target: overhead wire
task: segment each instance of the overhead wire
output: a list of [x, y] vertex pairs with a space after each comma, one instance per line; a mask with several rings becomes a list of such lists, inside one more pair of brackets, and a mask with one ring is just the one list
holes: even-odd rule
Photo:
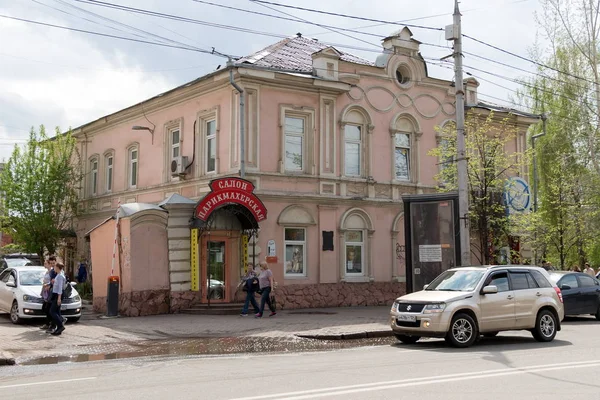
[[444, 31], [444, 28], [439, 28], [427, 26], [411, 24], [399, 23], [392, 21], [388, 21], [345, 14], [331, 12], [286, 4], [279, 3], [261, 0], [249, 0], [250, 2], [264, 4], [293, 9], [315, 13], [332, 16], [341, 17], [358, 20], [374, 22], [385, 24], [394, 25], [400, 25], [413, 28], [429, 30], [436, 31]]

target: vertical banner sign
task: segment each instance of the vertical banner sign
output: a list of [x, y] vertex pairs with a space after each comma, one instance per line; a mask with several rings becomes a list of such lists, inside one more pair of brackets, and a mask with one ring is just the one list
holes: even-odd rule
[[191, 291], [199, 291], [199, 276], [198, 269], [199, 265], [198, 242], [198, 229], [191, 229], [191, 235], [190, 239], [191, 249]]
[[242, 245], [242, 253], [241, 251], [242, 256], [240, 262], [242, 274], [242, 277], [246, 273], [248, 272], [244, 269], [246, 269], [246, 265], [248, 261], [248, 242], [249, 240], [248, 235], [242, 235], [241, 239]]

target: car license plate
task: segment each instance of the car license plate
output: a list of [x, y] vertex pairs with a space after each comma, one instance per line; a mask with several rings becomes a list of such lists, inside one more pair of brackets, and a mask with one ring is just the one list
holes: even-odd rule
[[414, 322], [416, 321], [416, 316], [414, 315], [406, 315], [402, 314], [397, 316], [397, 320], [399, 321]]
[[61, 311], [63, 311], [67, 310], [67, 306], [65, 305], [61, 305]]

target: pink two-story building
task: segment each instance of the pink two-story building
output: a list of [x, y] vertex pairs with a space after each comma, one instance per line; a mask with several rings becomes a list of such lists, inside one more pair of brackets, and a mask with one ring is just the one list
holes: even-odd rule
[[[277, 304], [286, 308], [388, 304], [405, 290], [405, 283], [403, 194], [435, 192], [439, 161], [426, 153], [438, 144], [435, 127], [455, 118], [453, 83], [431, 77], [410, 30], [406, 28], [384, 40], [381, 54], [374, 63], [300, 36], [286, 39], [189, 83], [75, 129], [86, 170], [81, 214], [77, 228], [80, 248], [86, 247], [84, 237], [90, 241], [96, 309], [103, 309], [107, 275], [122, 275], [122, 313], [130, 315], [180, 311], [198, 303], [237, 302], [236, 289], [247, 262], [268, 260], [277, 282]], [[115, 229], [112, 217], [119, 203], [124, 204], [115, 271], [110, 272]], [[514, 150], [526, 148], [525, 132], [533, 118], [517, 115], [515, 121], [524, 127], [515, 142]], [[488, 109], [477, 101], [477, 81], [467, 80], [467, 106]], [[230, 82], [230, 77], [243, 92], [244, 136], [240, 142], [240, 94]], [[242, 159], [245, 164], [245, 182], [239, 179]]]

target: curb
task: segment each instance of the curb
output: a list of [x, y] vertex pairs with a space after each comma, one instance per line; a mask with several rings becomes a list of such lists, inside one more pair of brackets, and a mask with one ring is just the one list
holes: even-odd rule
[[306, 334], [298, 333], [294, 335], [301, 338], [311, 339], [322, 340], [345, 340], [362, 339], [371, 338], [390, 337], [394, 335], [393, 331], [390, 329], [386, 329], [384, 330], [371, 331], [363, 332], [347, 333], [333, 334]]
[[10, 353], [4, 352], [0, 352], [0, 366], [14, 365], [16, 364], [15, 360]]

